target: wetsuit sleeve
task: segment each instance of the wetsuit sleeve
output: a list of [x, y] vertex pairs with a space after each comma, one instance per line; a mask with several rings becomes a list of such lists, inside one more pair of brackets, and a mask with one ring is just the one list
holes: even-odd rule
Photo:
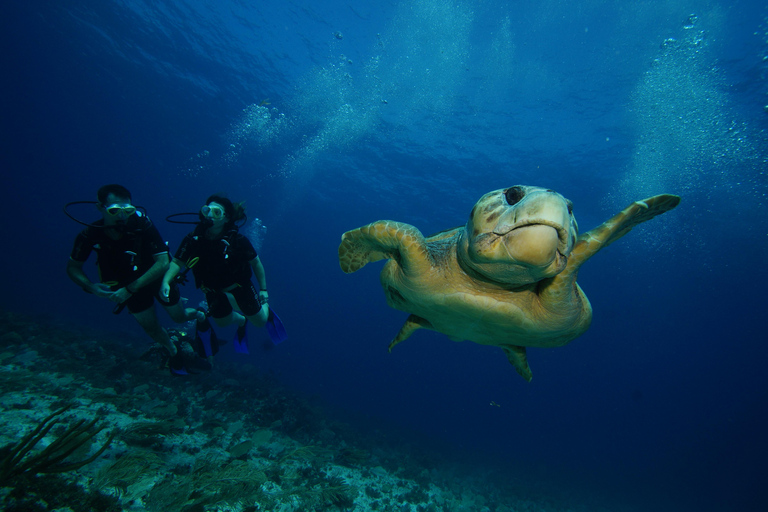
[[237, 249], [238, 253], [243, 255], [245, 261], [251, 261], [257, 257], [257, 252], [250, 241], [245, 235], [239, 234], [237, 242]]
[[72, 260], [79, 262], [85, 262], [90, 255], [93, 249], [94, 242], [91, 237], [91, 229], [85, 229], [79, 233], [75, 240], [73, 248], [70, 256]]
[[194, 251], [194, 239], [192, 234], [188, 234], [182, 241], [175, 254], [174, 257], [179, 260], [185, 264], [192, 258], [195, 256]]
[[159, 232], [155, 226], [147, 219], [146, 221], [149, 225], [141, 231], [145, 246], [147, 247], [152, 255], [156, 255], [168, 252], [168, 249]]

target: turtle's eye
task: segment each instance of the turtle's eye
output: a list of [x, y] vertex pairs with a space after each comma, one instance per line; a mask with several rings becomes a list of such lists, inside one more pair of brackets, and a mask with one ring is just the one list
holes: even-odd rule
[[524, 190], [520, 187], [516, 186], [508, 189], [504, 192], [505, 199], [510, 206], [514, 205], [520, 201], [525, 195]]
[[567, 200], [567, 209], [569, 214], [573, 214], [573, 205], [571, 201], [569, 200]]

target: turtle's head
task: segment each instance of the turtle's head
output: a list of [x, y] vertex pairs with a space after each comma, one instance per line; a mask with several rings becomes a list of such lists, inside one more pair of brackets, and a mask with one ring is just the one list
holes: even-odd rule
[[484, 195], [473, 208], [459, 247], [459, 258], [462, 264], [496, 282], [514, 285], [530, 284], [555, 275], [563, 271], [578, 234], [578, 227], [572, 212], [572, 203], [556, 192], [538, 187], [516, 185], [506, 189], [497, 190]]

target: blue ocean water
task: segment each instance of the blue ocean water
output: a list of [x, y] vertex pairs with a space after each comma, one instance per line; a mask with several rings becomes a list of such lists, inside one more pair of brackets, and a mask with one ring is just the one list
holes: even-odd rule
[[[424, 438], [490, 472], [505, 472], [572, 491], [575, 499], [597, 496], [647, 510], [759, 510], [765, 507], [766, 353], [768, 222], [768, 7], [762, 2], [673, 1], [613, 2], [418, 0], [367, 2], [105, 0], [5, 2], [2, 7], [1, 148], [5, 205], [2, 308], [115, 331], [140, 332], [129, 315], [111, 316], [109, 305], [78, 291], [63, 272], [78, 226], [60, 212], [69, 200], [94, 200], [97, 187], [115, 181], [128, 187], [175, 249], [187, 229], [161, 220], [170, 213], [196, 211], [209, 194], [222, 191], [245, 203], [258, 231], [273, 305], [289, 328], [290, 340], [272, 351], [254, 354], [252, 363], [305, 395], [317, 397], [340, 416], [408, 443]], [[412, 223], [426, 234], [464, 224], [475, 201], [486, 192], [518, 183], [551, 187], [571, 199], [582, 231], [599, 224], [634, 200], [665, 192], [682, 196], [680, 207], [636, 229], [586, 264], [578, 278], [595, 311], [591, 330], [562, 349], [529, 349], [534, 381], [523, 382], [500, 351], [422, 331], [387, 355], [386, 347], [407, 315], [386, 307], [375, 264], [349, 276], [339, 270], [337, 248], [342, 232], [382, 218]], [[188, 285], [183, 293], [196, 303], [203, 296]]]

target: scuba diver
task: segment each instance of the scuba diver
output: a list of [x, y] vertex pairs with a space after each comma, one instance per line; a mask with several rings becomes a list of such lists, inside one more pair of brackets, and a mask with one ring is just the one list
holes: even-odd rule
[[[205, 293], [208, 306], [208, 313], [220, 328], [235, 323], [237, 327], [234, 343], [235, 352], [248, 353], [246, 326], [249, 321], [259, 327], [265, 326], [272, 340], [276, 345], [288, 337], [280, 320], [268, 304], [269, 297], [264, 267], [249, 239], [238, 231], [238, 225], [244, 224], [246, 217], [243, 203], [233, 204], [231, 200], [220, 195], [213, 195], [208, 198], [198, 214], [199, 221], [196, 228], [183, 239], [162, 280], [161, 296], [171, 293], [174, 282], [185, 279], [186, 272], [191, 269], [197, 287]], [[199, 333], [205, 345], [205, 353], [210, 362], [217, 345], [204, 337], [213, 330], [200, 329]], [[252, 281], [252, 275], [256, 278], [259, 287], [258, 292]], [[237, 305], [241, 312], [234, 311], [233, 304]]]
[[[173, 343], [165, 329], [159, 324], [153, 301], [157, 298], [175, 322], [182, 323], [193, 320], [205, 321], [205, 314], [195, 309], [183, 307], [177, 286], [164, 288], [164, 294], [160, 294], [162, 278], [168, 267], [170, 260], [168, 249], [157, 229], [146, 215], [142, 208], [133, 205], [130, 192], [120, 184], [103, 185], [98, 191], [96, 205], [103, 218], [90, 224], [77, 220], [66, 209], [75, 204], [94, 204], [89, 201], [76, 201], [65, 206], [64, 212], [75, 221], [87, 226], [76, 238], [67, 267], [67, 273], [71, 280], [87, 292], [117, 303], [113, 311], [117, 315], [125, 306], [146, 333], [169, 353], [171, 370], [181, 355], [179, 348]], [[96, 251], [100, 282], [94, 283], [86, 275], [83, 268], [92, 251]]]

